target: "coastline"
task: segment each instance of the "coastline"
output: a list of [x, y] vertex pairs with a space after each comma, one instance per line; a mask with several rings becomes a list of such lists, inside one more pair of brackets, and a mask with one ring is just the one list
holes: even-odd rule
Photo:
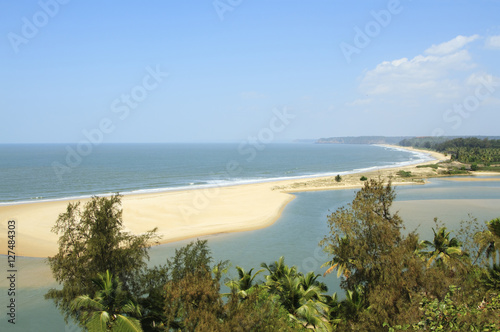
[[[379, 177], [385, 179], [392, 177], [394, 185], [423, 184], [425, 178], [437, 176], [428, 168], [417, 168], [418, 165], [431, 164], [448, 158], [436, 152], [403, 147], [386, 145], [386, 147], [402, 149], [431, 155], [434, 160], [407, 166], [392, 167], [343, 175], [341, 182], [336, 182], [333, 176], [326, 176], [265, 182], [232, 186], [127, 195], [122, 197], [124, 229], [137, 235], [158, 226], [158, 234], [162, 236], [159, 244], [173, 242], [185, 239], [214, 234], [247, 231], [268, 227], [277, 220], [288, 203], [294, 199], [294, 192], [359, 188], [363, 186], [360, 176], [371, 178]], [[1, 229], [7, 229], [7, 220], [15, 220], [17, 224], [17, 245], [16, 252], [17, 256], [36, 257], [54, 256], [58, 251], [57, 235], [50, 231], [60, 213], [64, 212], [68, 203], [79, 201], [83, 204], [90, 199], [78, 199], [0, 206]], [[411, 179], [398, 177], [396, 173], [401, 170], [410, 171], [421, 181], [415, 182]], [[2, 246], [0, 253], [4, 255], [6, 246]]]

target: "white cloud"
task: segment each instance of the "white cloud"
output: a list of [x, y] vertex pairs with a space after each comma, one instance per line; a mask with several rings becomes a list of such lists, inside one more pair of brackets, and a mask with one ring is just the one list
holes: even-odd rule
[[465, 50], [460, 51], [442, 56], [427, 55], [429, 56], [418, 55], [411, 59], [404, 58], [391, 61], [386, 61], [379, 64], [374, 69], [367, 72], [363, 78], [360, 86], [363, 92], [369, 95], [381, 95], [388, 94], [409, 95], [414, 95], [420, 92], [432, 93], [439, 97], [447, 94], [439, 90], [447, 89], [445, 90], [455, 89], [454, 84], [451, 78], [455, 73], [469, 70], [476, 66], [472, 63], [470, 54]]
[[500, 49], [500, 35], [496, 35], [498, 36], [492, 36], [488, 37], [486, 41], [485, 46], [490, 49]]
[[425, 51], [426, 54], [437, 55], [443, 55], [452, 53], [457, 51], [463, 48], [467, 44], [474, 41], [480, 37], [477, 34], [469, 37], [462, 36], [460, 35], [449, 41], [437, 45], [433, 45]]
[[[485, 124], [493, 127], [492, 121], [488, 119], [497, 111], [500, 100], [497, 95], [500, 90], [500, 78], [493, 76], [483, 63], [476, 63], [474, 56], [481, 48], [480, 43], [468, 44], [482, 37], [475, 35], [470, 37], [459, 36], [447, 42], [425, 49], [419, 54], [381, 62], [364, 72], [359, 81], [358, 94], [344, 104], [349, 110], [350, 114], [369, 116], [375, 121], [388, 118], [388, 125], [393, 125], [401, 122], [401, 126], [414, 131], [429, 135], [458, 133], [457, 130], [465, 130], [470, 126], [474, 126], [475, 121], [486, 121]], [[487, 43], [493, 48], [497, 42], [495, 38], [488, 38]], [[466, 49], [466, 45], [474, 47], [473, 52]], [[454, 105], [465, 105], [462, 110]]]
[[468, 50], [462, 48], [468, 43], [479, 38], [479, 36], [475, 35], [470, 37], [459, 36], [448, 42], [429, 48], [422, 54], [417, 55], [412, 58], [403, 58], [381, 62], [374, 68], [365, 72], [360, 81], [359, 88], [360, 97], [344, 104], [348, 107], [354, 107], [381, 111], [395, 107], [410, 113], [411, 109], [429, 113], [433, 109], [440, 109], [458, 101], [462, 101], [464, 97], [473, 94], [481, 82], [493, 80], [493, 76], [485, 72], [476, 72], [477, 66]]

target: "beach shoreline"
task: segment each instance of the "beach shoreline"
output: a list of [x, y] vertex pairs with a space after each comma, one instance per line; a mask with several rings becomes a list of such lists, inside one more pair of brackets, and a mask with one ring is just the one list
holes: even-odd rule
[[[198, 189], [126, 195], [122, 197], [123, 219], [125, 230], [138, 235], [158, 226], [158, 234], [162, 237], [158, 244], [162, 244], [209, 235], [254, 230], [268, 227], [278, 220], [287, 204], [294, 199], [293, 193], [306, 191], [356, 189], [364, 186], [360, 177], [389, 179], [391, 176], [394, 185], [423, 184], [426, 178], [436, 176], [430, 168], [416, 168], [420, 165], [435, 163], [449, 158], [436, 152], [396, 146], [385, 145], [384, 147], [402, 149], [431, 155], [433, 160], [413, 165], [383, 168], [366, 172], [354, 173], [343, 175], [340, 182], [335, 181], [333, 176], [325, 176], [216, 187]], [[0, 215], [1, 229], [7, 229], [7, 220], [15, 220], [17, 225], [17, 256], [46, 257], [56, 255], [58, 248], [58, 236], [50, 231], [55, 223], [59, 214], [65, 211], [68, 203], [79, 201], [84, 204], [88, 199], [64, 200], [0, 206]], [[416, 176], [410, 179], [398, 177], [397, 172], [401, 170], [410, 171]], [[7, 254], [5, 246], [1, 246], [0, 254]]]

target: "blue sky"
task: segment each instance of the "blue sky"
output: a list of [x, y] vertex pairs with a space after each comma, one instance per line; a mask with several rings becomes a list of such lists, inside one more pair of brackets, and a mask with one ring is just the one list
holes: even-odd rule
[[0, 143], [62, 143], [92, 140], [97, 142], [205, 142], [242, 140], [262, 135], [275, 141], [336, 136], [381, 135], [499, 135], [500, 111], [500, 1], [423, 0], [347, 1], [198, 0], [194, 1], [97, 1], [41, 0], [41, 1], [0, 1], [0, 86]]

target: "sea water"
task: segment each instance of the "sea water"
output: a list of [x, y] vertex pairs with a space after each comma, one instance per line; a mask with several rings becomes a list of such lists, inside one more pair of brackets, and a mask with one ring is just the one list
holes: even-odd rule
[[204, 144], [105, 144], [84, 149], [80, 146], [59, 144], [49, 145], [0, 145], [0, 204], [25, 203], [61, 199], [86, 197], [119, 192], [123, 194], [155, 192], [162, 191], [233, 185], [312, 176], [344, 174], [358, 170], [371, 170], [384, 167], [397, 166], [429, 160], [427, 155], [398, 149], [369, 145], [272, 144], [264, 144], [236, 143]]

